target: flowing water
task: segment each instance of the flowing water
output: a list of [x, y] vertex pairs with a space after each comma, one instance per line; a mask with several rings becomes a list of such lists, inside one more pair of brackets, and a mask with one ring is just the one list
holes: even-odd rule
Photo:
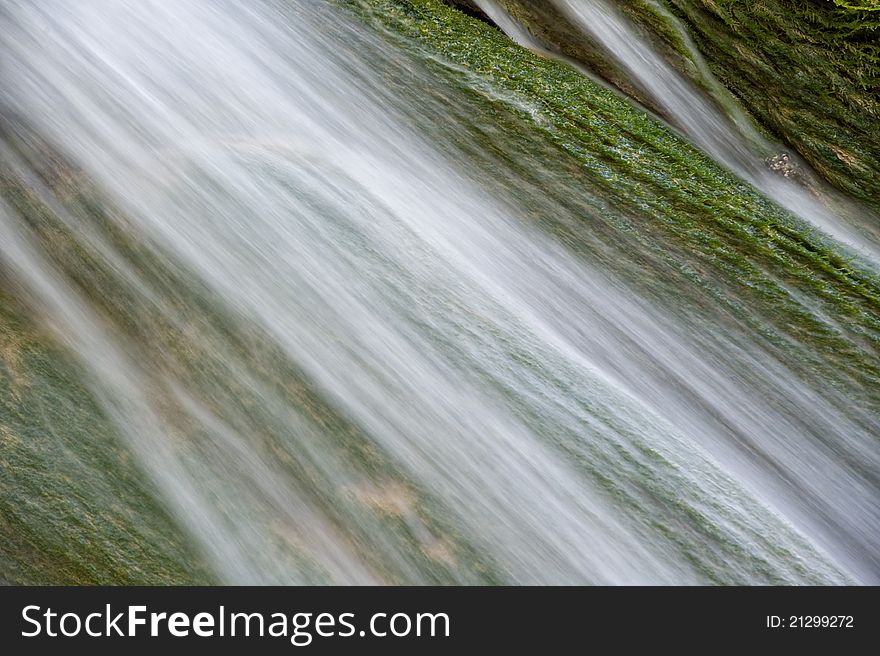
[[[364, 7], [312, 1], [211, 1], [9, 2], [1, 12], [4, 197], [0, 205], [0, 262], [10, 285], [75, 359], [84, 380], [181, 529], [220, 580], [230, 582], [766, 583], [877, 582], [880, 578], [880, 465], [875, 317], [835, 315], [836, 301], [757, 257], [749, 261], [755, 284], [712, 268], [687, 245], [699, 226], [678, 232], [652, 223], [654, 214], [570, 163], [547, 138], [542, 107], [375, 21]], [[680, 104], [669, 104], [687, 126], [697, 119]], [[811, 222], [817, 201], [808, 199], [801, 215]], [[575, 17], [589, 4], [568, 2]]]
[[[712, 97], [679, 72], [648, 42], [646, 38], [612, 3], [605, 0], [550, 0], [582, 34], [600, 44], [605, 51], [664, 112], [674, 126], [711, 157], [742, 178], [747, 180], [782, 206], [795, 212], [821, 230], [876, 263], [880, 260], [880, 234], [877, 230], [877, 216], [840, 196], [828, 188], [823, 188], [824, 202], [813, 193], [770, 171], [762, 162], [765, 155], [781, 152], [781, 147], [763, 136], [714, 79], [702, 57], [673, 16], [663, 15], [678, 31], [689, 52], [689, 59], [700, 72], [700, 77], [712, 90]], [[553, 54], [505, 11], [496, 0], [477, 0], [477, 4], [513, 39], [527, 47]], [[808, 167], [793, 154], [785, 153], [803, 169]]]

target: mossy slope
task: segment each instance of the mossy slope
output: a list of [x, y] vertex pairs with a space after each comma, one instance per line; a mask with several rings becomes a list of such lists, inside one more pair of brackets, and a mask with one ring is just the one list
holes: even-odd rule
[[[797, 375], [823, 379], [869, 413], [877, 411], [880, 286], [873, 274], [698, 152], [654, 119], [560, 63], [548, 61], [510, 43], [501, 33], [433, 0], [367, 0], [343, 3], [386, 32], [391, 41], [424, 51], [438, 78], [461, 81], [461, 93], [444, 94], [439, 86], [424, 89], [437, 99], [437, 115], [418, 118], [451, 138], [436, 141], [491, 190], [515, 195], [525, 213], [569, 250], [599, 266], [608, 266], [656, 302], [682, 308], [682, 295], [695, 301], [686, 311], [709, 325], [718, 318], [761, 336], [767, 357], [788, 361]], [[119, 275], [103, 252], [84, 240], [10, 168], [3, 168], [2, 192], [23, 226], [113, 331], [132, 344], [132, 357], [179, 380], [230, 427], [252, 436], [252, 448], [276, 461], [351, 542], [361, 546], [374, 572], [389, 582], [403, 582], [412, 570], [433, 582], [506, 582], [505, 573], [445, 520], [452, 514], [397, 467], [394, 458], [344, 415], [265, 334], [229, 311], [218, 298], [147, 240], [79, 174], [54, 176], [47, 156], [17, 145], [69, 214], [103, 236], [110, 247], [168, 306], [159, 308]], [[21, 402], [11, 382], [3, 397], [9, 401], [3, 498], [5, 518], [11, 535], [0, 576], [23, 582], [187, 581], [208, 576], [180, 543], [175, 529], [150, 499], [97, 407], [52, 342], [12, 313], [0, 329], [10, 350], [7, 371], [39, 382]], [[652, 531], [679, 546], [705, 579], [716, 582], [783, 581], [774, 565], [727, 540], [723, 532], [647, 472], [637, 481], [606, 480], [629, 513], [652, 507]], [[333, 472], [291, 439], [289, 424], [266, 409], [258, 393], [235, 374], [244, 366], [284, 405], [307, 410], [323, 436], [315, 451], [338, 465]], [[78, 463], [104, 463], [96, 468], [111, 478], [107, 488], [96, 482], [94, 496], [72, 485], [76, 481], [103, 480], [88, 470], [66, 478]], [[586, 475], [608, 480], [620, 474], [576, 450], [586, 447], [574, 442], [563, 447], [581, 455]], [[181, 418], [181, 446], [198, 459], [201, 436]], [[443, 549], [427, 549], [407, 522], [417, 516]], [[340, 470], [353, 481], [379, 481], [366, 490], [338, 485]], [[792, 567], [798, 581], [816, 581], [807, 563]], [[33, 343], [33, 357], [15, 360], [21, 342]], [[108, 499], [119, 499], [118, 517], [107, 522]], [[384, 71], [390, 86], [407, 70]], [[45, 415], [33, 409], [52, 405], [64, 411]], [[41, 448], [39, 459], [21, 448]], [[632, 244], [645, 247], [632, 257]]]
[[155, 499], [156, 493], [137, 467], [108, 420], [83, 384], [83, 372], [47, 334], [37, 328], [17, 301], [0, 288], [0, 536], [0, 580], [15, 584], [161, 584], [210, 583], [214, 577], [191, 547], [186, 536]]
[[[620, 0], [614, 3], [643, 30], [644, 36], [678, 69], [718, 101], [712, 82], [695, 63], [690, 43], [695, 45], [716, 80], [729, 90], [764, 129], [793, 148], [832, 184], [855, 197], [876, 206], [880, 203], [880, 141], [876, 137], [880, 114], [880, 5], [874, 0], [766, 0], [760, 3], [743, 0]], [[539, 38], [589, 68], [626, 93], [663, 115], [656, 102], [618, 67], [600, 45], [579, 30], [550, 2], [542, 0], [500, 0], [500, 4]]]

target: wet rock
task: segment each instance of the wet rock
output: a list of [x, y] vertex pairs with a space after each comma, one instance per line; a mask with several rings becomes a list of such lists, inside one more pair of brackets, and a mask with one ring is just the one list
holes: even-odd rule
[[808, 169], [799, 163], [795, 157], [787, 152], [780, 152], [764, 160], [765, 166], [770, 170], [786, 178], [794, 181], [815, 194], [819, 194], [820, 186], [815, 176], [811, 175]]
[[766, 159], [764, 164], [772, 171], [777, 172], [787, 178], [796, 178], [802, 176], [802, 172], [800, 167], [791, 157], [788, 153], [783, 152]]

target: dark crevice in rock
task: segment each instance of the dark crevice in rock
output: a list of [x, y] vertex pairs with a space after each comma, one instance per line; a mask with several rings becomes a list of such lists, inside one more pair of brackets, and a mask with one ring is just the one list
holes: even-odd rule
[[475, 3], [470, 0], [445, 0], [446, 3], [456, 8], [466, 14], [483, 21], [497, 28], [498, 27], [494, 21]]

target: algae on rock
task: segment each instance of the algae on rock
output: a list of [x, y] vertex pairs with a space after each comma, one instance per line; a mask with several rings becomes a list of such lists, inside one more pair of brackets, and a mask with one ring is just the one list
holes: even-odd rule
[[[769, 0], [759, 3], [742, 0], [617, 0], [614, 4], [639, 27], [648, 41], [676, 68], [723, 107], [726, 103], [715, 87], [716, 78], [763, 128], [790, 146], [833, 185], [866, 203], [880, 205], [880, 141], [875, 137], [880, 121], [880, 5], [874, 0]], [[663, 114], [657, 103], [613, 62], [613, 53], [606, 53], [590, 36], [585, 34], [550, 0], [498, 0], [499, 4], [540, 40], [586, 67], [648, 107]], [[693, 46], [699, 51], [714, 79], [694, 57]]]

